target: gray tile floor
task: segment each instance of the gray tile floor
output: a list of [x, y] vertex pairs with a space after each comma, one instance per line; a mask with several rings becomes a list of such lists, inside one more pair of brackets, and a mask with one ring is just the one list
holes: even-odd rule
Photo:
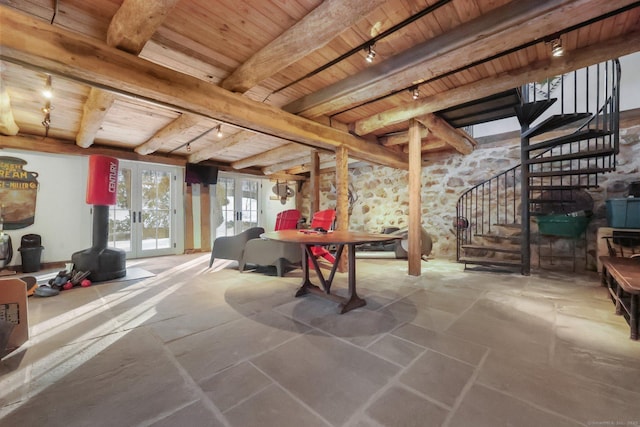
[[[629, 341], [626, 322], [613, 314], [613, 307], [597, 276], [541, 271], [526, 277], [505, 273], [466, 272], [456, 263], [434, 260], [423, 263], [422, 277], [408, 277], [405, 261], [358, 259], [358, 292], [369, 301], [366, 307], [338, 316], [336, 304], [311, 295], [296, 299], [293, 295], [301, 279], [299, 270], [279, 278], [251, 272], [239, 273], [234, 262], [218, 261], [208, 270], [208, 255], [198, 254], [129, 262], [129, 268], [140, 267], [157, 274], [153, 278], [76, 288], [50, 298], [31, 297], [29, 303], [31, 341], [0, 363], [0, 426], [349, 426], [354, 427], [385, 426], [640, 426], [640, 342]], [[335, 285], [341, 293], [347, 275], [339, 274]]]

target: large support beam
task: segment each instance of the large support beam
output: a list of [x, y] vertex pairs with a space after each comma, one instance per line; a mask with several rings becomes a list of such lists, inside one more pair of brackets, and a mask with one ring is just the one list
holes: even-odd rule
[[140, 154], [145, 155], [152, 153], [169, 144], [177, 137], [181, 136], [189, 129], [204, 119], [199, 116], [187, 113], [184, 113], [159, 131], [144, 143], [136, 147], [134, 151]]
[[0, 36], [3, 46], [0, 58], [29, 67], [35, 67], [66, 78], [91, 84], [113, 92], [135, 96], [183, 111], [197, 114], [256, 132], [288, 140], [312, 147], [331, 150], [341, 146], [348, 148], [352, 157], [376, 164], [403, 169], [408, 167], [406, 153], [395, 152], [342, 131], [287, 113], [276, 107], [254, 101], [193, 77], [166, 68], [110, 47], [101, 42], [66, 30], [4, 7], [0, 7], [0, 18], [3, 24], [0, 28]]
[[329, 43], [338, 34], [352, 26], [373, 10], [385, 2], [384, 0], [327, 0], [318, 5], [315, 9], [246, 61], [222, 82], [221, 86], [226, 89], [237, 92], [245, 92], [267, 78]]
[[415, 120], [411, 120], [409, 130], [409, 209], [408, 232], [408, 274], [414, 276], [421, 276], [421, 245], [422, 227], [421, 220], [422, 216], [421, 195], [421, 186], [422, 164], [421, 156], [420, 123]]
[[469, 136], [468, 138], [462, 135], [459, 131], [452, 127], [445, 121], [441, 118], [433, 114], [427, 114], [416, 118], [416, 120], [426, 127], [434, 136], [444, 141], [461, 154], [469, 154], [473, 151], [474, 147], [477, 143]]
[[550, 76], [559, 75], [618, 57], [633, 53], [639, 50], [640, 42], [640, 30], [610, 40], [604, 43], [572, 51], [568, 53], [563, 57], [552, 58], [498, 75], [487, 78], [428, 97], [404, 105], [355, 122], [352, 127], [353, 132], [358, 135], [366, 135], [384, 127], [404, 122], [412, 118], [445, 109], [521, 86], [528, 83], [542, 80]]
[[428, 40], [385, 61], [374, 65], [361, 72], [284, 106], [284, 110], [308, 117], [315, 117], [337, 111], [391, 93], [399, 87], [408, 87], [453, 70], [462, 63], [468, 63], [468, 58], [488, 58], [507, 50], [558, 32], [569, 26], [583, 22], [632, 3], [635, 0], [610, 0], [606, 2], [599, 0], [540, 0], [536, 1], [512, 1], [462, 25], [455, 26], [453, 30]]
[[144, 0], [124, 0], [118, 10], [114, 15], [110, 23], [107, 34], [107, 44], [127, 52], [137, 55], [141, 52], [145, 44], [153, 35], [166, 18], [168, 14], [179, 0], [156, 0], [152, 1]]
[[19, 128], [16, 123], [13, 114], [11, 106], [10, 97], [7, 90], [1, 77], [0, 78], [0, 134], [9, 135], [15, 135], [19, 132]]

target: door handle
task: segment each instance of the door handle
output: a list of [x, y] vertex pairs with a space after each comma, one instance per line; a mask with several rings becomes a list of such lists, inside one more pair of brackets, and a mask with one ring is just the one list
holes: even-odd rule
[[138, 222], [141, 223], [142, 223], [141, 215], [141, 211], [138, 211]]
[[135, 211], [132, 211], [132, 222], [135, 223], [136, 223], [136, 215]]

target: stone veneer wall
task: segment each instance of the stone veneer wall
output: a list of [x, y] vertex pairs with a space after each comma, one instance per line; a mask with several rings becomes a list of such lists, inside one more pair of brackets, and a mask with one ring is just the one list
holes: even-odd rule
[[[453, 153], [431, 154], [422, 169], [422, 225], [433, 238], [432, 256], [438, 258], [455, 259], [456, 243], [453, 222], [458, 197], [467, 189], [520, 163], [519, 135], [511, 134], [508, 138], [493, 142], [481, 142], [474, 152], [465, 156]], [[387, 226], [406, 227], [408, 219], [408, 172], [380, 166], [366, 166], [350, 169], [350, 187], [354, 195], [350, 218], [350, 230], [378, 232]], [[605, 201], [609, 198], [624, 197], [630, 182], [640, 181], [640, 123], [620, 131], [620, 153], [616, 172], [600, 176], [600, 187], [591, 191], [594, 202], [594, 213], [587, 232], [588, 252], [587, 267], [595, 271], [597, 227], [607, 226]], [[335, 174], [321, 174], [320, 185], [320, 209], [335, 208]], [[571, 242], [566, 239], [559, 239], [554, 243], [554, 254], [570, 253]], [[302, 186], [302, 216], [309, 216], [308, 183]], [[532, 266], [537, 265], [537, 250], [532, 246]], [[584, 247], [578, 242], [577, 254], [584, 253]]]

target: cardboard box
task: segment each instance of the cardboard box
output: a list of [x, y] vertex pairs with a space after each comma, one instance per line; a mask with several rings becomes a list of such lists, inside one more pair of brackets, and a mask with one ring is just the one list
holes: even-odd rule
[[28, 318], [27, 293], [26, 283], [18, 278], [0, 278], [0, 319], [13, 324], [14, 326], [5, 349], [0, 348], [0, 356], [17, 348], [23, 344], [29, 339]]

